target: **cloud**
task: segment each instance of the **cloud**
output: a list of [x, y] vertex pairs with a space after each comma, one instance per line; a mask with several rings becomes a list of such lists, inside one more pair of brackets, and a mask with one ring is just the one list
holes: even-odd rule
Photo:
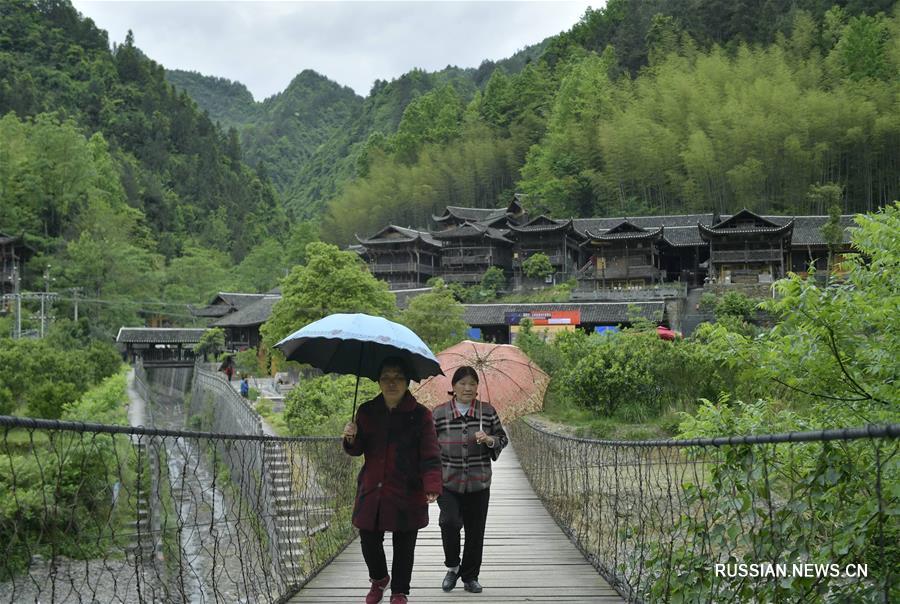
[[499, 60], [574, 25], [590, 3], [580, 0], [520, 2], [198, 2], [154, 2], [74, 0], [75, 7], [109, 33], [110, 41], [121, 42], [130, 28], [134, 32], [136, 45], [165, 68], [190, 70], [243, 82], [259, 100], [281, 91], [299, 72], [310, 68], [366, 96], [375, 79], [390, 80], [416, 67], [432, 71], [451, 65], [476, 68], [483, 60]]

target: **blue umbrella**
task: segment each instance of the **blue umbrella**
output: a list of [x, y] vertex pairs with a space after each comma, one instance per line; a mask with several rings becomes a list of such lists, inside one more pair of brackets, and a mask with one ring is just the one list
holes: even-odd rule
[[[410, 373], [407, 377], [415, 382], [442, 373], [439, 362], [423, 341], [409, 328], [380, 317], [358, 314], [332, 314], [303, 327], [275, 344], [289, 360], [311, 365], [327, 373], [353, 374], [357, 376], [357, 393], [359, 377], [367, 377], [375, 381], [379, 379], [378, 370], [386, 357], [400, 357], [405, 361]], [[354, 416], [356, 403], [356, 394], [354, 400]]]

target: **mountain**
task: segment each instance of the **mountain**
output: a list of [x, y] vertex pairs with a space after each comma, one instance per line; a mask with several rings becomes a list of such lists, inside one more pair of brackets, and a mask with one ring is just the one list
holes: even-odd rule
[[241, 128], [255, 121], [258, 113], [258, 106], [249, 90], [243, 84], [223, 78], [203, 75], [197, 72], [178, 70], [166, 70], [165, 77], [175, 88], [185, 91], [197, 104], [200, 109], [207, 112], [210, 119], [227, 129], [231, 127]]
[[[0, 231], [23, 235], [36, 254], [23, 272], [23, 288], [37, 288], [42, 270], [49, 270], [60, 292], [77, 286], [83, 293], [82, 312], [95, 336], [113, 337], [120, 325], [167, 321], [169, 312], [180, 323], [192, 318], [183, 304], [206, 302], [211, 294], [233, 286], [241, 272], [231, 269], [264, 244], [283, 252], [290, 226], [277, 194], [263, 172], [245, 164], [236, 131], [225, 132], [212, 121], [184, 91], [179, 92], [165, 80], [164, 69], [141, 52], [130, 31], [123, 44], [110, 47], [107, 33], [77, 12], [69, 0], [7, 0], [0, 5]], [[266, 262], [276, 276], [263, 286], [271, 287], [282, 269], [276, 262]], [[61, 317], [69, 314], [64, 296], [59, 299]]]
[[377, 80], [365, 99], [312, 70], [304, 70], [281, 92], [257, 103], [243, 84], [222, 78], [177, 70], [167, 70], [166, 77], [175, 87], [186, 92], [210, 118], [226, 128], [234, 127], [238, 130], [246, 161], [255, 166], [262, 163], [273, 184], [283, 196], [286, 206], [296, 218], [310, 218], [320, 214], [326, 201], [334, 197], [345, 183], [355, 176], [358, 157], [363, 146], [373, 133], [391, 134], [395, 131], [410, 100], [450, 83], [467, 101], [486, 84], [495, 70], [502, 69], [509, 73], [517, 73], [542, 54], [549, 42], [549, 38], [537, 44], [527, 46], [510, 57], [495, 62], [486, 60], [477, 68], [450, 67], [431, 73], [415, 69], [391, 81]]

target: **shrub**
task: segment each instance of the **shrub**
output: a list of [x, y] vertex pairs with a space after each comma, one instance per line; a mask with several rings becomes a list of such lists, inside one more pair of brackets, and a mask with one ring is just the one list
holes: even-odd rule
[[506, 277], [502, 269], [493, 265], [485, 271], [481, 281], [481, 289], [494, 295], [499, 291], [506, 289]]
[[706, 292], [701, 295], [699, 303], [699, 310], [706, 312], [711, 312], [715, 311], [718, 302], [718, 298], [715, 293], [710, 292]]
[[[284, 419], [291, 435], [325, 435], [332, 436], [340, 434], [343, 427], [351, 418], [353, 399], [356, 380], [355, 376], [342, 376], [338, 377], [327, 375], [302, 381], [289, 393], [285, 401]], [[359, 403], [378, 394], [378, 387], [370, 380], [360, 380]]]
[[549, 259], [544, 253], [537, 253], [532, 255], [523, 262], [522, 267], [523, 272], [527, 277], [544, 279], [550, 276], [555, 272], [554, 268]]
[[732, 291], [727, 293], [716, 303], [715, 310], [717, 317], [730, 316], [741, 318], [748, 321], [759, 304], [759, 301], [750, 298], [739, 292]]
[[253, 348], [249, 348], [238, 352], [233, 355], [233, 359], [238, 375], [251, 375], [258, 376], [264, 373], [260, 365], [260, 361], [257, 355], [257, 349]]

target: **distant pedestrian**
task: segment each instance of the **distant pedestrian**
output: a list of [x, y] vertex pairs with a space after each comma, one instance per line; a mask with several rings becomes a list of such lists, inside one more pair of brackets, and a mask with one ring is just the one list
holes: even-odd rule
[[249, 398], [249, 384], [248, 380], [246, 376], [244, 376], [241, 382], [240, 387], [240, 392], [241, 396], [245, 398]]
[[225, 371], [228, 381], [231, 383], [234, 372], [234, 367], [230, 365], [227, 365], [224, 371]]

